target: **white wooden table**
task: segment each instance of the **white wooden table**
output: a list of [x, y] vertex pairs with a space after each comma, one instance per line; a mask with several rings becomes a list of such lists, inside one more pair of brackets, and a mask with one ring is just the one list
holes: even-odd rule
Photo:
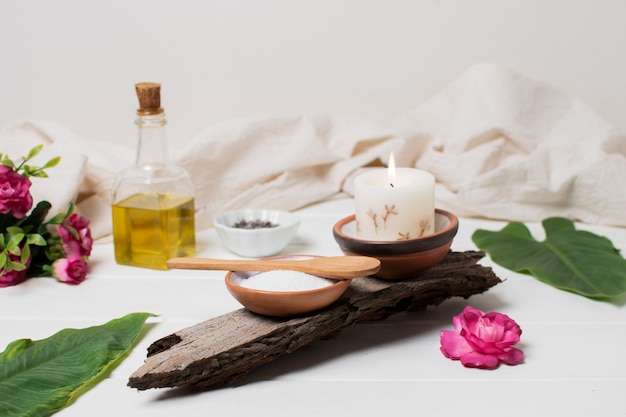
[[[18, 286], [0, 289], [0, 350], [17, 338], [43, 339], [64, 328], [98, 325], [131, 312], [146, 311], [160, 315], [149, 320], [144, 335], [129, 356], [105, 379], [56, 415], [63, 417], [158, 416], [392, 416], [397, 415], [534, 416], [626, 416], [626, 306], [594, 301], [549, 287], [531, 277], [504, 270], [485, 258], [481, 263], [493, 266], [498, 276], [505, 280], [484, 294], [465, 299], [453, 299], [422, 312], [402, 313], [384, 321], [354, 325], [332, 340], [318, 342], [252, 371], [238, 386], [201, 391], [184, 389], [135, 390], [126, 386], [129, 375], [142, 364], [149, 344], [178, 330], [241, 307], [225, 289], [222, 271], [156, 271], [115, 265], [112, 244], [99, 244], [94, 248], [88, 280], [78, 286], [63, 285], [50, 278], [32, 279]], [[439, 330], [452, 328], [451, 319], [468, 304], [485, 311], [499, 311], [515, 319], [523, 329], [520, 346], [526, 354], [523, 365], [506, 366], [490, 371], [464, 368], [459, 362], [447, 359], [439, 352]], [[338, 219], [353, 213], [353, 201], [339, 198], [298, 211], [303, 221], [295, 239], [283, 253], [341, 255], [332, 235], [332, 226]], [[463, 218], [452, 249], [460, 251], [476, 248], [469, 237], [478, 227], [497, 231], [506, 223]], [[213, 229], [198, 233], [198, 256], [235, 257], [223, 247]], [[626, 253], [626, 229], [577, 225], [610, 238], [617, 247]], [[540, 224], [530, 224], [535, 237], [544, 239]]]

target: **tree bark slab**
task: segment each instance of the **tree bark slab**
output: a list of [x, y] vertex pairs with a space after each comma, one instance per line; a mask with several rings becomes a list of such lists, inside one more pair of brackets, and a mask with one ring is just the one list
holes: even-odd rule
[[130, 376], [128, 385], [139, 390], [170, 387], [209, 387], [236, 382], [251, 370], [315, 341], [332, 337], [347, 327], [360, 322], [384, 319], [398, 312], [423, 310], [430, 305], [436, 305], [452, 297], [467, 297], [484, 292], [501, 281], [490, 268], [478, 264], [484, 253], [476, 251], [450, 252], [441, 263], [414, 279], [395, 282], [366, 277], [353, 280], [351, 286], [339, 300], [325, 309], [309, 315], [291, 318], [276, 318], [261, 316], [244, 309], [237, 310], [184, 329], [156, 341], [148, 349], [148, 356], [143, 365]]

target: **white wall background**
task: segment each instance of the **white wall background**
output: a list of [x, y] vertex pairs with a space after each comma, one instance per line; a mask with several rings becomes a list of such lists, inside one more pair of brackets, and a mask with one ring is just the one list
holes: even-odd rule
[[0, 128], [22, 118], [56, 120], [86, 139], [135, 144], [135, 81], [155, 81], [163, 83], [163, 103], [169, 118], [168, 133], [171, 146], [185, 142], [210, 125], [232, 118], [327, 114], [351, 115], [383, 122], [431, 97], [473, 62], [489, 60], [502, 63], [528, 75], [555, 85], [584, 100], [602, 116], [621, 129], [626, 127], [626, 0], [186, 0], [99, 0], [0, 0]]

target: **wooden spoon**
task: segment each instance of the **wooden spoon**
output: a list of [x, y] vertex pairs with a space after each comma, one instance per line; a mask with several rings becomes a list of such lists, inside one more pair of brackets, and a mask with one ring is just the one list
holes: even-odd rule
[[191, 258], [185, 257], [168, 259], [166, 263], [168, 268], [179, 269], [214, 270], [247, 271], [290, 270], [303, 272], [331, 279], [349, 279], [374, 274], [380, 270], [380, 261], [375, 258], [364, 256], [336, 256], [334, 257], [316, 257], [304, 259], [271, 259], [249, 260], [235, 260], [204, 258]]

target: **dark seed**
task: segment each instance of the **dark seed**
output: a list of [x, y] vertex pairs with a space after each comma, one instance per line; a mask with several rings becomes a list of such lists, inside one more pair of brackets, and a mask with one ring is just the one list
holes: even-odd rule
[[242, 219], [234, 223], [232, 227], [237, 228], [245, 229], [249, 229], [268, 228], [276, 227], [279, 225], [265, 220], [246, 220]]

